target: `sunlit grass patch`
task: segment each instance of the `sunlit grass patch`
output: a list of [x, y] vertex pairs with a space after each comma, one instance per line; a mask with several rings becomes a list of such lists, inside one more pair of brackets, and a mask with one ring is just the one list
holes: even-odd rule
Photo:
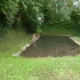
[[0, 56], [0, 79], [3, 80], [10, 80], [8, 79], [13, 80], [69, 80], [67, 79], [74, 80], [79, 80], [80, 78], [80, 57], [76, 56], [77, 57], [64, 57], [58, 58], [60, 57], [56, 58], [51, 57], [39, 58], [27, 58], [19, 57], [15, 57], [1, 58]]

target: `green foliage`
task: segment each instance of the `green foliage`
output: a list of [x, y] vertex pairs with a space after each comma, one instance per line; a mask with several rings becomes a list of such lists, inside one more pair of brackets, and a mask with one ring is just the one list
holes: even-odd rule
[[[79, 33], [80, 35], [80, 32], [75, 29], [73, 29], [73, 27], [69, 25], [68, 26], [69, 22], [68, 24], [64, 23], [63, 25], [61, 24], [57, 24], [51, 25], [47, 24], [43, 24], [41, 28], [42, 32], [43, 33], [53, 35], [51, 34], [55, 35], [54, 34], [66, 35], [80, 36]], [[66, 24], [66, 25], [65, 26], [65, 24]], [[70, 28], [71, 28], [71, 29], [70, 30]]]
[[[41, 19], [43, 19], [43, 22], [52, 25], [60, 23], [62, 24], [63, 22], [68, 23], [70, 23], [67, 25], [71, 25], [72, 28], [73, 24], [71, 23], [76, 23], [73, 25], [79, 26], [80, 22], [79, 18], [76, 17], [79, 17], [80, 11], [79, 13], [80, 8], [79, 4], [80, 4], [78, 0], [77, 0], [78, 4], [79, 5], [75, 6], [73, 5], [76, 0], [72, 1], [74, 0], [10, 0], [4, 1], [6, 0], [1, 0], [0, 3], [0, 25], [1, 27], [6, 25], [6, 24], [11, 27], [12, 26], [14, 30], [17, 28], [21, 28], [21, 26], [25, 28], [27, 32], [32, 33], [38, 32], [36, 31], [42, 24]], [[77, 21], [73, 21], [75, 20], [71, 17], [74, 16], [75, 19], [79, 19]], [[78, 13], [78, 15], [74, 15], [73, 11], [74, 12], [76, 13], [74, 14]], [[78, 11], [73, 10], [74, 8]], [[79, 27], [78, 28], [79, 30]]]
[[72, 24], [74, 28], [75, 29], [79, 31], [80, 29], [80, 9], [79, 8], [75, 8], [72, 12], [71, 17]]
[[44, 22], [48, 22], [48, 24], [62, 23], [64, 21], [69, 21], [70, 19], [70, 15], [72, 10], [71, 9], [73, 6], [73, 0], [70, 1], [66, 0], [51, 0], [49, 1], [45, 1], [45, 5], [44, 3], [43, 8], [42, 10], [44, 15]]
[[[33, 0], [6, 0], [8, 1], [1, 0], [0, 7], [0, 11], [2, 15], [5, 15], [1, 17], [5, 17], [3, 18], [2, 18], [4, 22], [7, 22], [5, 23], [9, 25], [7, 26], [13, 26], [14, 31], [15, 30], [17, 26], [19, 28], [20, 25], [23, 24], [21, 25], [26, 27], [27, 25], [27, 27], [31, 29], [30, 30], [30, 31], [29, 30], [29, 29], [28, 30], [27, 28], [28, 32], [34, 33], [35, 31], [36, 33], [37, 26], [40, 26], [40, 20], [37, 18], [40, 17], [42, 18], [43, 17], [41, 9], [42, 7], [43, 0], [39, 0], [33, 1], [35, 0], [31, 1]], [[29, 25], [29, 27], [28, 27], [28, 23]], [[1, 23], [2, 25], [2, 22]]]
[[37, 27], [37, 31], [36, 29], [37, 33], [41, 33], [42, 32], [41, 27]]
[[[79, 0], [74, 0], [76, 1], [70, 0], [54, 0], [46, 1], [47, 0], [44, 1], [45, 5], [44, 3], [42, 11], [44, 15], [44, 23], [47, 23], [54, 26], [55, 24], [57, 27], [57, 24], [63, 25], [62, 26], [67, 28], [70, 29], [74, 29], [79, 30], [80, 28], [80, 4]], [[78, 5], [74, 5], [74, 2], [78, 3], [76, 4]]]
[[0, 9], [1, 13], [5, 15], [7, 19], [7, 22], [9, 25], [13, 23], [14, 21], [15, 15], [17, 14], [19, 7], [18, 2], [19, 4], [19, 0], [10, 0], [4, 1], [6, 0], [1, 0], [0, 7]]
[[[27, 6], [27, 10], [25, 11], [26, 10], [22, 10], [22, 18], [21, 16], [22, 23], [26, 29], [28, 31], [26, 32], [33, 33], [38, 32], [35, 30], [39, 27], [37, 26], [40, 26], [40, 20], [37, 18], [40, 17], [42, 18], [43, 16], [41, 11], [41, 7], [42, 7], [41, 3], [40, 3], [37, 1], [28, 1], [30, 2], [25, 1]], [[25, 9], [25, 8], [24, 7], [24, 9]]]

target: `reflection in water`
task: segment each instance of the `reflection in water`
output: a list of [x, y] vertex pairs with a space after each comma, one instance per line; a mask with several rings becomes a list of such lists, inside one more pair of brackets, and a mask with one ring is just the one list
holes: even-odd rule
[[36, 47], [36, 40], [33, 44], [34, 47]]
[[21, 53], [21, 56], [28, 57], [44, 57], [51, 56], [56, 57], [60, 56], [58, 57], [65, 56], [70, 56], [68, 55], [73, 56], [74, 56], [78, 54], [80, 52], [79, 47], [76, 43], [73, 42], [70, 38], [65, 36], [66, 37], [62, 36], [41, 36], [41, 38], [35, 42], [29, 47], [24, 51]]

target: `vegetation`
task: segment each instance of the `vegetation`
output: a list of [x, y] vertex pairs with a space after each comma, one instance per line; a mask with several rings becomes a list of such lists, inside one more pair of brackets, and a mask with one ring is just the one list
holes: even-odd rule
[[28, 31], [26, 32], [33, 33], [37, 31], [35, 30], [39, 27], [40, 23], [39, 25], [40, 20], [39, 22], [38, 17], [42, 17], [41, 9], [42, 5], [41, 5], [43, 0], [37, 0], [39, 1], [35, 0], [37, 1], [27, 0], [13, 0], [15, 1], [11, 0], [5, 1], [1, 0], [0, 7], [0, 17], [3, 17], [0, 19], [1, 25], [0, 26], [1, 28], [6, 25], [11, 27], [11, 25], [14, 30], [17, 28], [20, 28], [22, 24], [22, 28], [23, 27]]
[[62, 25], [58, 24], [54, 25], [56, 24], [53, 25], [50, 25], [46, 23], [44, 23], [41, 28], [42, 30], [42, 34], [51, 34], [55, 35], [53, 34], [64, 35], [68, 35], [80, 37], [80, 32], [75, 29], [72, 29], [68, 27], [70, 26], [65, 26], [64, 24], [64, 28]]
[[51, 57], [41, 58], [29, 58], [13, 57], [6, 57], [6, 56], [4, 57], [0, 56], [0, 79], [3, 80], [27, 80], [25, 79], [30, 80], [69, 80], [67, 79], [72, 80], [79, 80], [80, 78], [80, 55], [79, 55], [75, 57], [66, 57], [58, 58], [60, 57], [55, 58]]
[[42, 23], [47, 23], [51, 25], [58, 24], [62, 25], [64, 28], [63, 23], [65, 26], [69, 25], [69, 28], [73, 29], [74, 27], [77, 30], [79, 30], [80, 18], [79, 19], [80, 15], [79, 16], [80, 12], [80, 8], [79, 4], [80, 4], [79, 0], [59, 0], [61, 1], [57, 0], [48, 0], [50, 1], [44, 0], [13, 0], [15, 1], [11, 0], [6, 0], [8, 1], [1, 0], [0, 7], [0, 30], [5, 29], [6, 26], [8, 30], [9, 27], [11, 27], [15, 30], [17, 28], [19, 28], [24, 27], [26, 30], [26, 32], [31, 33], [35, 33], [40, 30], [37, 30], [41, 28], [39, 27], [42, 26]]
[[16, 52], [25, 45], [31, 41], [31, 35], [27, 34], [22, 30], [18, 31], [15, 31], [11, 29], [12, 30], [9, 30], [4, 38], [2, 38], [2, 40], [0, 42], [0, 56], [3, 55], [5, 55], [7, 57], [6, 55], [12, 55], [12, 53]]
[[54, 57], [36, 58], [25, 58], [20, 56], [16, 57], [14, 57], [13, 58], [12, 53], [16, 52], [23, 46], [31, 41], [31, 35], [27, 33], [39, 33], [44, 32], [52, 34], [63, 34], [77, 36], [74, 38], [78, 41], [80, 41], [79, 32], [80, 34], [80, 1], [78, 0], [5, 0], [1, 0], [0, 3], [0, 80], [79, 80], [80, 78], [80, 55], [79, 55], [73, 57], [69, 57], [71, 56], [52, 58]]
[[[80, 55], [79, 55], [72, 57], [68, 56], [64, 57], [58, 57], [54, 58], [49, 56], [48, 57], [40, 58], [42, 57], [38, 58], [25, 58], [20, 56], [16, 57], [13, 57], [12, 54], [13, 53], [18, 51], [21, 47], [30, 42], [31, 38], [31, 36], [22, 31], [15, 31], [11, 29], [6, 35], [6, 36], [5, 40], [3, 37], [3, 41], [0, 42], [0, 70], [0, 79], [3, 80], [27, 80], [25, 79], [30, 80], [69, 80], [67, 79], [74, 80], [79, 80], [80, 78]], [[76, 40], [80, 41], [80, 37], [76, 37]], [[61, 30], [56, 30], [57, 34], [58, 32], [59, 31]], [[46, 28], [47, 34], [48, 32], [50, 33]], [[66, 35], [69, 33], [65, 33]], [[67, 31], [69, 30], [64, 29]], [[63, 34], [63, 31], [62, 32]]]

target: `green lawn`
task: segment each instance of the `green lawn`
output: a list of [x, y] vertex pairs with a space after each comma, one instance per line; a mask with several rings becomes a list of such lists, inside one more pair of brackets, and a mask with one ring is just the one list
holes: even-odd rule
[[[18, 56], [19, 57], [13, 57], [12, 54], [13, 53], [18, 51], [21, 47], [30, 42], [31, 38], [31, 36], [23, 32], [24, 31], [15, 32], [12, 30], [10, 30], [6, 36], [6, 40], [1, 41], [0, 44], [0, 80], [80, 80], [80, 55], [78, 55], [74, 57], [67, 56], [65, 57], [58, 57], [54, 58], [54, 57], [37, 58], [26, 58]], [[78, 41], [80, 40], [80, 37], [77, 37]]]
[[80, 80], [80, 55], [79, 55], [75, 57], [69, 57], [55, 58], [51, 57], [41, 58], [29, 58], [13, 57], [1, 57], [0, 55], [0, 80]]

